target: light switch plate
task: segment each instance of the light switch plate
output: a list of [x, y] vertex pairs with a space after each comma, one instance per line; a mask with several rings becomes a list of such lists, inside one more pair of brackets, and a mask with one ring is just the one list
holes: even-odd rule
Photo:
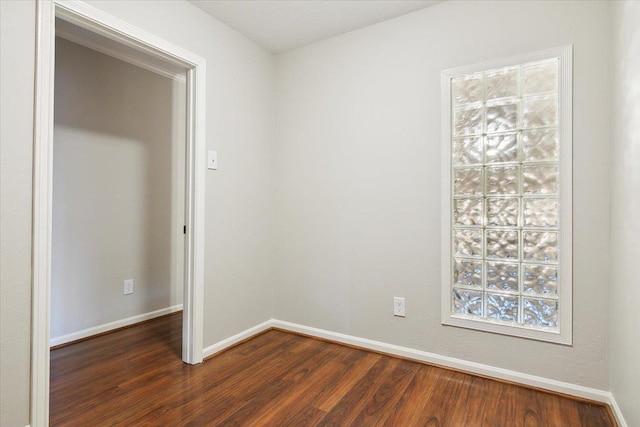
[[209, 150], [211, 151], [208, 151], [208, 156], [207, 165], [208, 169], [213, 170], [217, 170], [218, 168], [217, 153], [216, 151]]

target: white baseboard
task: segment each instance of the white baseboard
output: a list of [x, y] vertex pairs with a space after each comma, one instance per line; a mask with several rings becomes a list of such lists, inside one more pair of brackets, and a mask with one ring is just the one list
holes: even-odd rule
[[628, 425], [625, 420], [620, 408], [617, 403], [613, 394], [609, 392], [610, 399], [608, 403], [611, 407], [619, 427], [628, 427]]
[[274, 319], [272, 323], [272, 327], [278, 328], [311, 336], [388, 354], [480, 375], [556, 392], [609, 404], [612, 409], [620, 427], [627, 427], [621, 412], [611, 392], [582, 386], [528, 374], [432, 353], [377, 341], [320, 329]]
[[276, 328], [353, 346], [440, 366], [529, 386], [609, 404], [620, 427], [628, 427], [614, 397], [611, 392], [564, 382], [505, 369], [405, 347], [311, 327], [275, 319], [271, 319], [228, 338], [205, 348], [203, 352], [203, 359], [238, 343], [271, 328]]
[[273, 327], [273, 320], [269, 320], [264, 322], [216, 343], [203, 349], [203, 358], [206, 358], [216, 353], [234, 345], [244, 340], [252, 337], [260, 333]]
[[176, 312], [183, 310], [183, 304], [173, 306], [169, 307], [138, 315], [93, 327], [56, 337], [52, 337], [50, 340], [50, 346], [52, 347], [71, 342], [120, 328]]

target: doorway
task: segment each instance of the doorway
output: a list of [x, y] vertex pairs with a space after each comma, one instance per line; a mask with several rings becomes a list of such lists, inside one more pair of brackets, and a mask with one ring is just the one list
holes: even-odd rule
[[186, 99], [184, 73], [170, 76], [151, 71], [123, 55], [115, 58], [95, 43], [76, 35], [79, 31], [63, 21], [57, 21], [53, 166], [51, 298], [50, 344], [55, 347], [182, 310], [184, 261], [185, 115]]
[[204, 216], [205, 126], [205, 61], [196, 55], [103, 12], [82, 3], [54, 1], [38, 1], [38, 12], [34, 149], [33, 250], [31, 423], [32, 427], [48, 425], [49, 399], [49, 340], [51, 303], [52, 206], [54, 87], [56, 18], [61, 22], [72, 24], [82, 30], [80, 35], [102, 43], [108, 48], [134, 56], [156, 68], [171, 73], [186, 72], [186, 161], [184, 272], [184, 310], [182, 360], [190, 364], [202, 363], [203, 295]]

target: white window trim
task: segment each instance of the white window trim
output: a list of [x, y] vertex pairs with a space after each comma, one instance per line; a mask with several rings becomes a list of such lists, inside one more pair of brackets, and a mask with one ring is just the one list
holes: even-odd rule
[[[568, 345], [572, 345], [572, 177], [572, 60], [573, 45], [560, 47], [512, 57], [443, 71], [441, 77], [442, 146], [441, 237], [441, 281], [442, 285], [441, 312], [442, 324], [519, 337]], [[559, 158], [560, 219], [559, 232], [559, 329], [549, 330], [509, 325], [484, 319], [481, 321], [463, 318], [452, 315], [452, 192], [451, 115], [451, 79], [462, 75], [553, 58], [559, 59], [558, 79], [558, 110], [560, 141]]]

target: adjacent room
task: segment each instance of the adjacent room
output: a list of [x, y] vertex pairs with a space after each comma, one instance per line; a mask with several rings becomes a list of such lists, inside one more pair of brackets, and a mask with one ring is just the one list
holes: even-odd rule
[[[56, 97], [54, 127], [51, 322], [51, 344], [58, 346], [156, 316], [182, 310], [184, 195], [184, 111], [186, 104], [184, 76], [162, 76], [74, 42], [73, 31], [60, 31], [66, 38], [56, 37]], [[122, 290], [110, 285], [122, 281]]]
[[634, 304], [635, 264], [640, 257], [640, 2], [632, 1], [239, 0], [103, 1], [1, 1], [1, 255], [0, 426], [66, 425], [475, 426], [640, 426], [640, 325]]

